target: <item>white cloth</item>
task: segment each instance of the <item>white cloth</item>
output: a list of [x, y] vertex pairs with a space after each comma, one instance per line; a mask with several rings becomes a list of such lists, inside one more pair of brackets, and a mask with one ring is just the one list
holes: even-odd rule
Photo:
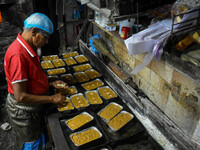
[[[134, 55], [142, 53], [147, 52], [147, 54], [142, 64], [141, 64], [135, 68], [132, 72], [132, 74], [136, 74], [143, 68], [147, 66], [150, 61], [154, 58], [159, 60], [163, 52], [163, 47], [164, 47], [169, 36], [170, 36], [172, 23], [172, 19], [166, 19], [151, 25], [146, 29], [136, 34], [134, 34], [129, 38], [124, 41], [126, 46], [128, 50], [129, 55]], [[198, 11], [190, 13], [184, 15], [183, 19], [181, 20], [182, 24], [178, 24], [174, 26], [174, 32], [176, 32], [185, 28], [192, 27], [190, 26], [194, 26], [197, 24], [197, 20], [195, 20], [189, 21], [184, 23], [184, 21], [198, 17]], [[190, 10], [191, 11], [196, 9], [200, 7], [197, 7]]]

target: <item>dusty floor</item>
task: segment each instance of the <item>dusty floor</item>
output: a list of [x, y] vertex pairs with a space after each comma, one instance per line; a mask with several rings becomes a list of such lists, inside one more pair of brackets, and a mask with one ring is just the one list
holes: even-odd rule
[[[3, 131], [0, 127], [0, 150], [15, 150], [15, 142], [16, 140], [14, 135], [14, 131], [12, 129], [8, 131]], [[0, 107], [0, 126], [3, 123], [7, 122], [10, 123], [8, 116], [6, 111], [5, 104], [6, 97], [2, 97], [2, 93], [1, 92], [1, 97], [0, 102], [1, 100]]]

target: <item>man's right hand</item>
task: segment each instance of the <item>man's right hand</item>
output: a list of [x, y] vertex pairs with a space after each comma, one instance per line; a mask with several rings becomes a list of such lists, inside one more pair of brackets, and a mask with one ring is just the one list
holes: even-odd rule
[[63, 96], [60, 94], [54, 94], [56, 95], [52, 95], [52, 99], [53, 97], [52, 102], [59, 105], [62, 105], [65, 99], [65, 96]]

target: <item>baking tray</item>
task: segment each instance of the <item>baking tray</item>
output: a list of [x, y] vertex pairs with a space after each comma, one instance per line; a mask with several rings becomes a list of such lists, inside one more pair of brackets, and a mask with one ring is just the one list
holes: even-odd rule
[[[118, 104], [119, 103], [112, 102], [107, 105], [96, 114], [100, 117], [100, 118], [106, 122], [107, 122], [114, 117], [119, 113], [120, 113], [120, 112], [123, 108], [124, 107]], [[114, 105], [118, 107], [120, 109], [116, 110], [115, 108], [115, 113], [113, 113], [114, 109], [110, 110], [109, 111], [109, 112], [105, 114], [110, 115], [110, 117], [108, 118], [103, 117], [102, 118], [101, 113], [110, 107], [112, 105]]]
[[60, 77], [62, 81], [66, 82], [68, 85], [73, 85], [77, 83], [77, 82], [73, 76], [72, 74], [62, 74]]
[[75, 132], [71, 130], [66, 126], [65, 121], [81, 113], [79, 112], [63, 115], [59, 118], [60, 125], [64, 135], [65, 139], [67, 142], [70, 149], [77, 150], [83, 149], [84, 150], [99, 150], [103, 148], [108, 148], [108, 150], [112, 150], [112, 149], [109, 145], [110, 142], [108, 138], [102, 129], [98, 121], [96, 120], [95, 115], [92, 111], [88, 110], [89, 111], [83, 111], [87, 113], [88, 113], [94, 117], [94, 118], [93, 122], [92, 122], [83, 128], [82, 126], [78, 131], [74, 131], [76, 132], [92, 127], [92, 126], [98, 128], [98, 129], [102, 134], [102, 139], [101, 137], [100, 141], [96, 141], [94, 144], [93, 142], [82, 146], [81, 147], [77, 147], [71, 140], [69, 135], [73, 133]]
[[57, 55], [48, 55], [46, 56], [42, 56], [42, 60], [45, 61], [51, 61], [57, 59], [59, 59], [59, 56]]
[[[103, 101], [96, 90], [89, 90], [91, 91], [87, 91], [84, 93], [86, 98], [90, 104], [91, 105], [97, 107], [99, 107], [97, 106], [103, 104]], [[99, 98], [99, 102], [97, 103], [98, 102], [95, 103], [93, 102], [92, 104], [91, 101], [90, 101], [88, 96], [92, 95], [90, 94], [95, 95], [96, 95], [93, 99], [97, 97], [98, 100]]]
[[[94, 69], [88, 69], [90, 70], [86, 70], [85, 73], [86, 74], [88, 75], [91, 80], [102, 77], [102, 76], [99, 72]], [[91, 73], [92, 73], [92, 74], [91, 75]]]
[[[83, 94], [81, 93], [77, 93], [79, 94], [75, 94], [71, 96], [70, 95], [70, 100], [76, 109], [80, 111], [86, 109], [88, 107], [89, 107], [90, 104], [88, 102], [85, 98]], [[81, 107], [82, 106], [78, 107], [75, 105], [73, 100], [71, 99], [76, 96], [79, 96], [83, 98], [84, 98], [85, 102], [86, 100], [87, 106]], [[77, 99], [74, 100], [77, 101]]]
[[[71, 113], [75, 111], [75, 108], [68, 97], [65, 98], [67, 99], [63, 102], [70, 102], [73, 108], [74, 109], [61, 110], [58, 106], [58, 111], [61, 113]], [[65, 108], [64, 107], [64, 109], [65, 109]]]
[[73, 75], [78, 83], [84, 83], [90, 81], [90, 78], [83, 72], [75, 72]]
[[[87, 64], [83, 64], [77, 65], [72, 67], [72, 71], [74, 72], [78, 72], [85, 71], [93, 68], [92, 67], [89, 63], [85, 63]], [[88, 66], [85, 68], [80, 68], [83, 66]], [[78, 69], [77, 70], [77, 68], [78, 68]]]
[[[101, 87], [100, 86], [97, 90], [99, 94], [105, 101], [106, 102], [110, 102], [117, 98], [119, 96], [117, 94], [111, 87], [107, 86], [103, 86]], [[113, 97], [108, 95], [108, 99], [107, 97], [104, 97], [106, 96], [101, 93], [100, 92], [101, 88], [102, 89], [104, 88], [107, 88], [108, 89], [115, 94]]]
[[[73, 95], [78, 93], [78, 91], [76, 87], [74, 86], [70, 86], [66, 89], [55, 89], [55, 93], [61, 93], [62, 95], [69, 96]], [[73, 91], [75, 93], [69, 93], [69, 90]]]
[[[106, 121], [101, 118], [98, 114], [99, 113], [94, 113], [94, 118], [95, 116], [96, 120], [100, 125], [102, 129], [111, 142], [111, 143], [115, 143], [115, 145], [120, 145], [120, 142], [127, 143], [129, 143], [131, 141], [132, 137], [139, 136], [141, 136], [141, 134], [144, 134], [145, 130], [145, 129], [141, 123], [140, 123], [136, 117], [133, 118], [130, 123], [125, 126], [118, 132], [114, 132], [108, 125]], [[122, 112], [123, 111], [126, 111], [132, 114], [131, 111], [127, 105], [118, 97], [119, 98], [117, 103], [121, 105], [123, 108]]]
[[[87, 147], [91, 147], [92, 146], [88, 146], [92, 144], [90, 143], [95, 143], [96, 146], [96, 142], [100, 140], [102, 138], [103, 134], [94, 126], [91, 127], [87, 128], [77, 132], [71, 134], [70, 137], [70, 138], [75, 146], [80, 148], [81, 147], [88, 145], [87, 146]], [[91, 130], [91, 129], [97, 131], [97, 132], [99, 135], [99, 137], [93, 140], [83, 144], [78, 145], [80, 144], [74, 143], [74, 141], [72, 139], [72, 137], [78, 134], [82, 133], [86, 131]]]
[[[51, 62], [53, 61], [42, 61], [41, 64], [41, 66], [43, 70], [54, 69], [55, 67], [53, 63]], [[42, 64], [44, 63], [49, 63], [48, 67], [46, 68], [44, 68]], [[52, 66], [49, 66], [50, 65]]]
[[56, 69], [57, 68], [61, 68], [66, 66], [65, 62], [61, 59], [54, 59], [56, 60], [52, 60], [52, 62]]
[[[89, 115], [89, 113], [84, 111], [84, 112], [81, 113], [77, 115], [72, 118], [69, 119], [65, 121], [66, 126], [73, 132], [79, 131], [94, 125], [94, 121], [95, 123], [94, 118], [90, 113]], [[74, 129], [68, 125], [68, 122], [73, 120], [75, 117], [79, 117], [81, 115], [88, 115], [91, 119], [91, 120], [87, 122], [75, 129]]]
[[62, 56], [63, 59], [76, 56], [80, 54], [76, 51], [72, 51], [74, 52], [63, 53]]
[[[78, 64], [76, 60], [72, 57], [67, 58], [63, 59], [67, 66], [70, 67], [74, 66]], [[73, 61], [73, 63], [71, 64], [68, 63], [67, 60]]]
[[60, 80], [60, 79], [57, 75], [53, 75], [51, 76], [47, 76], [49, 82], [54, 82], [52, 81]]
[[[82, 54], [78, 55], [73, 58], [80, 64], [88, 63], [89, 61], [87, 57]], [[83, 60], [84, 59], [86, 60]]]
[[[84, 89], [90, 91], [88, 90], [93, 90], [98, 88], [104, 85], [104, 82], [99, 79], [95, 79], [95, 80], [82, 84], [81, 85]], [[92, 87], [95, 83], [95, 86], [90, 88], [86, 86], [89, 86], [89, 84], [92, 84]], [[100, 83], [102, 84], [99, 84]]]
[[[114, 117], [107, 122], [108, 125], [111, 129], [112, 130], [115, 132], [121, 132], [119, 131], [123, 130], [124, 127], [125, 129], [127, 125], [128, 126], [130, 124], [134, 117], [131, 113], [128, 112], [123, 110], [124, 111], [122, 111]], [[123, 114], [127, 114], [130, 115], [130, 120], [127, 121], [124, 125], [124, 126], [122, 126], [118, 129], [113, 128], [109, 123], [110, 123], [121, 115]]]
[[[64, 68], [57, 68], [55, 69], [53, 69], [47, 70], [47, 75], [51, 76], [54, 75], [58, 75], [58, 76], [66, 73], [66, 69]], [[50, 72], [54, 70], [58, 70], [58, 69], [62, 69], [64, 71], [61, 73], [56, 73], [50, 74]]]

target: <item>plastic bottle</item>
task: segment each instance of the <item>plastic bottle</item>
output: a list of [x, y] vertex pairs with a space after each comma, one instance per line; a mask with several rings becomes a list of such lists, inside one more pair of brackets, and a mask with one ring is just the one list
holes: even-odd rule
[[122, 27], [121, 31], [120, 38], [125, 39], [127, 39], [129, 37], [130, 33], [130, 27]]

